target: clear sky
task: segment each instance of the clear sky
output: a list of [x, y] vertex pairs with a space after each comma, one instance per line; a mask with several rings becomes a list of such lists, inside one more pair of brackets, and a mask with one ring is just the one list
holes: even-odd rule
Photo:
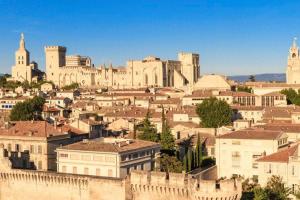
[[125, 66], [128, 59], [141, 59], [149, 55], [154, 55], [163, 59], [177, 59], [177, 52], [183, 51], [200, 53], [201, 74], [218, 73], [228, 75], [284, 72], [285, 70], [287, 56], [293, 37], [300, 37], [300, 0], [174, 0], [48, 0], [0, 0], [0, 73], [11, 72], [11, 67], [14, 63], [14, 52], [18, 47], [20, 33], [24, 31], [27, 49], [31, 52], [31, 59], [39, 63], [40, 68], [44, 69], [45, 62], [44, 57], [44, 45], [62, 45], [68, 48], [68, 54], [77, 54], [90, 56], [95, 65], [112, 62], [113, 66]]

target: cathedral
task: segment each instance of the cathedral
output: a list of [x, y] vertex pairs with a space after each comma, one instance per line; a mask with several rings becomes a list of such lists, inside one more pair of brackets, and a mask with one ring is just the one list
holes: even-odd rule
[[296, 39], [295, 37], [292, 45], [289, 51], [287, 68], [286, 73], [286, 82], [289, 84], [300, 84], [300, 62], [299, 49], [296, 43]]
[[22, 32], [20, 41], [19, 48], [15, 53], [15, 64], [12, 68], [12, 80], [22, 82], [27, 81], [30, 83], [34, 81], [36, 82], [37, 81], [42, 78], [43, 73], [38, 69], [38, 67], [37, 63], [33, 61], [31, 63], [30, 60], [30, 55], [29, 51], [25, 48], [25, 42], [24, 35]]

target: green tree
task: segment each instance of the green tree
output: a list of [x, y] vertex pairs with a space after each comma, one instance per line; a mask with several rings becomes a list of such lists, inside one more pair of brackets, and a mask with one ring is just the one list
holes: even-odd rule
[[45, 102], [46, 101], [42, 98], [37, 96], [32, 99], [26, 100], [24, 102], [20, 102], [15, 105], [11, 111], [10, 116], [10, 120], [13, 121], [22, 121], [35, 120], [39, 120], [40, 118], [39, 114], [42, 112], [43, 106]]
[[205, 99], [202, 103], [197, 105], [196, 111], [201, 120], [201, 124], [205, 127], [210, 128], [217, 128], [231, 123], [233, 112], [230, 106], [223, 100], [219, 100], [215, 98], [208, 98], [210, 99]]
[[183, 162], [183, 170], [186, 172], [188, 172], [188, 160], [187, 155], [188, 154], [184, 155]]
[[183, 168], [183, 166], [181, 162], [175, 157], [177, 156], [171, 156], [167, 154], [162, 154], [158, 159], [158, 161], [160, 168], [161, 171], [169, 173], [169, 172], [180, 173], [182, 172]]
[[201, 166], [202, 158], [202, 145], [201, 140], [199, 132], [197, 135], [197, 139], [195, 153], [195, 167], [199, 167]]
[[262, 188], [258, 187], [254, 188], [253, 191], [254, 196], [253, 200], [265, 200], [269, 199], [268, 196], [268, 194], [266, 190]]
[[251, 87], [243, 86], [238, 86], [237, 89], [238, 92], [243, 92], [252, 93], [252, 88]]
[[60, 89], [67, 90], [73, 90], [79, 88], [79, 84], [77, 83], [73, 83], [69, 85], [67, 85], [65, 86]]
[[157, 142], [159, 141], [159, 139], [156, 128], [151, 124], [150, 119], [150, 112], [148, 111], [145, 118], [142, 123], [139, 129], [138, 139], [150, 141]]
[[168, 125], [168, 123], [166, 119], [164, 109], [162, 109], [162, 131], [160, 135], [160, 143], [163, 151], [164, 150], [169, 151], [171, 154], [175, 149], [175, 141], [170, 129]]
[[300, 99], [299, 90], [298, 93], [293, 89], [291, 88], [288, 89], [285, 89], [280, 92], [285, 95], [286, 95], [288, 105], [289, 104], [291, 104], [300, 105]]
[[192, 170], [193, 169], [192, 165], [193, 167], [193, 152], [190, 148], [187, 153], [187, 168], [188, 172]]
[[250, 83], [251, 82], [255, 82], [256, 80], [255, 76], [254, 75], [250, 75], [249, 78]]
[[268, 193], [269, 199], [284, 200], [288, 200], [289, 198], [287, 197], [291, 194], [291, 190], [289, 188], [285, 187], [283, 181], [282, 183], [282, 178], [278, 176], [273, 176], [268, 180], [267, 185], [265, 189], [266, 189]]

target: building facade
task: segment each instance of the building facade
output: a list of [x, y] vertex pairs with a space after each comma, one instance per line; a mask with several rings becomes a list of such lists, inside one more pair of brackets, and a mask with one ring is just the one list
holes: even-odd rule
[[110, 177], [123, 178], [133, 170], [153, 170], [155, 166], [155, 159], [160, 150], [160, 145], [157, 143], [140, 140], [119, 139], [111, 138], [102, 138], [99, 140], [87, 140], [62, 147], [57, 149], [57, 166], [58, 172], [65, 173], [79, 174]]
[[47, 80], [52, 82], [56, 85], [60, 87], [74, 83], [78, 83], [82, 86], [90, 87], [93, 86], [97, 86], [119, 88], [131, 88], [155, 86], [164, 87], [170, 86], [173, 87], [181, 87], [190, 84], [194, 84], [198, 79], [200, 74], [199, 71], [199, 55], [191, 53], [178, 53], [178, 61], [168, 60], [164, 61], [157, 57], [149, 56], [142, 60], [131, 60], [127, 62], [127, 67], [113, 68], [112, 66], [95, 68], [91, 63], [91, 59], [89, 57], [75, 56], [66, 56], [66, 48], [61, 46], [45, 46], [46, 62], [46, 68]]

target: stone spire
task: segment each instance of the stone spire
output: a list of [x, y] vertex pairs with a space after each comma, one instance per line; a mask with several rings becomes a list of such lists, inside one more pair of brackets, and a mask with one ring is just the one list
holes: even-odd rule
[[21, 37], [20, 42], [19, 50], [25, 50], [25, 44], [24, 35], [25, 34], [21, 33]]

